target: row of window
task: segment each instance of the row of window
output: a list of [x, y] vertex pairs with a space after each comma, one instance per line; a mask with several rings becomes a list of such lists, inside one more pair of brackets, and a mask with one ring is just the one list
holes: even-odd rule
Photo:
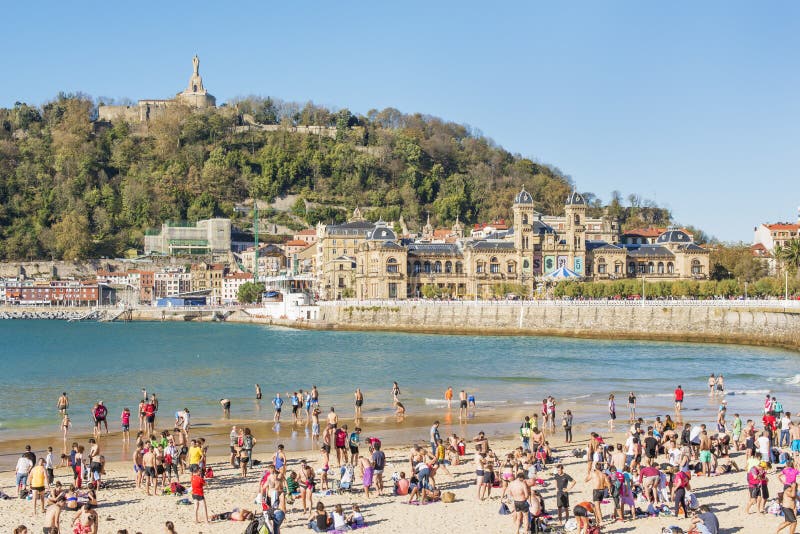
[[[657, 262], [659, 263], [650, 262], [646, 263], [628, 262], [628, 274], [661, 274], [674, 274], [675, 270], [673, 262]], [[703, 274], [703, 267], [700, 261], [696, 259], [691, 262], [691, 272], [695, 275]], [[597, 270], [598, 274], [607, 274], [608, 270], [605, 259], [600, 258], [597, 263]], [[623, 262], [615, 262], [614, 267], [614, 274], [622, 274]]]

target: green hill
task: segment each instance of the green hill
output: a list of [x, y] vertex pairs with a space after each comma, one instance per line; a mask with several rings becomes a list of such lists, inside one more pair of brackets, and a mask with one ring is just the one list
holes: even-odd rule
[[[175, 109], [143, 126], [121, 123], [103, 126], [90, 120], [96, 115], [96, 103], [82, 95], [62, 95], [39, 109], [22, 103], [0, 111], [0, 259], [63, 258], [67, 260], [118, 255], [130, 247], [141, 248], [143, 231], [167, 220], [195, 220], [214, 216], [241, 217], [233, 206], [252, 197], [268, 201], [289, 193], [300, 195], [290, 211], [267, 210], [267, 219], [291, 228], [323, 222], [342, 221], [354, 206], [365, 206], [368, 218], [396, 220], [402, 215], [412, 229], [421, 225], [428, 212], [434, 224], [449, 225], [458, 217], [468, 223], [509, 216], [513, 196], [523, 184], [531, 192], [540, 211], [550, 214], [562, 213], [564, 200], [573, 186], [569, 178], [555, 168], [509, 152], [465, 126], [418, 114], [408, 115], [391, 108], [356, 116], [345, 110], [335, 112], [309, 104], [305, 106], [252, 97], [206, 113]], [[669, 223], [670, 212], [631, 195], [628, 207], [617, 194], [607, 209], [623, 221], [623, 227]], [[318, 125], [336, 128], [331, 135], [312, 135], [287, 131], [264, 131], [243, 126], [243, 116], [263, 124]], [[604, 210], [596, 196], [583, 190], [595, 216]], [[250, 225], [247, 218], [238, 222], [243, 227]]]

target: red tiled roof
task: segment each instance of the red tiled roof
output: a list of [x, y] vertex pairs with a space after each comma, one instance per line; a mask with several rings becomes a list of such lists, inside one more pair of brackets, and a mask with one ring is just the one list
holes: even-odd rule
[[791, 230], [796, 231], [800, 230], [800, 224], [775, 223], [777, 224], [771, 224], [765, 225], [768, 229], [773, 230]]
[[298, 247], [296, 246], [304, 247], [309, 245], [306, 241], [300, 240], [291, 240], [285, 243], [284, 244], [284, 245], [289, 246]]
[[297, 235], [316, 235], [316, 230], [312, 229], [307, 229], [299, 232]]
[[225, 276], [225, 279], [252, 279], [253, 275], [249, 273], [234, 273]]
[[435, 237], [447, 238], [452, 232], [450, 229], [445, 228], [443, 229], [438, 229], [434, 230], [433, 235]]

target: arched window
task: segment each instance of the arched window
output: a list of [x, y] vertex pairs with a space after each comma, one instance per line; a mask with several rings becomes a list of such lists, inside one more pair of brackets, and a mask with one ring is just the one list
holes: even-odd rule
[[456, 274], [463, 274], [463, 266], [462, 262], [458, 261], [455, 263]]
[[507, 273], [510, 274], [514, 274], [516, 271], [516, 262], [514, 261], [508, 261], [507, 264]]
[[452, 262], [450, 261], [446, 261], [445, 264], [445, 273], [452, 273]]
[[651, 274], [655, 272], [655, 269], [654, 262], [649, 262], [647, 266], [647, 272]]
[[670, 274], [674, 274], [674, 265], [672, 262], [668, 262], [667, 265], [667, 273]]
[[421, 270], [421, 264], [419, 261], [415, 261], [413, 265], [413, 273], [415, 274], [419, 274]]
[[493, 273], [499, 273], [500, 271], [500, 266], [499, 261], [496, 257], [492, 257], [490, 261], [490, 272]]
[[605, 258], [599, 258], [597, 262], [597, 270], [598, 274], [606, 274], [606, 262]]
[[442, 271], [442, 265], [441, 261], [436, 261], [433, 266], [433, 272], [436, 273], [441, 273]]
[[693, 259], [691, 265], [691, 271], [693, 275], [697, 275], [702, 274], [702, 267], [701, 262], [697, 259]]
[[664, 274], [664, 264], [663, 262], [659, 262], [657, 267], [658, 271], [657, 269], [658, 274]]
[[528, 218], [527, 214], [523, 214], [522, 217], [522, 224], [527, 225], [528, 223]]
[[399, 267], [396, 259], [394, 258], [388, 258], [386, 264], [386, 269], [387, 273], [398, 273], [399, 271]]
[[423, 265], [423, 271], [426, 273], [430, 273], [431, 271], [431, 265], [429, 261], [425, 261]]
[[636, 272], [636, 263], [634, 262], [629, 262], [628, 267], [628, 273], [631, 274], [635, 274]]
[[577, 214], [575, 214], [574, 217], [574, 224], [576, 225], [580, 225], [580, 216]]

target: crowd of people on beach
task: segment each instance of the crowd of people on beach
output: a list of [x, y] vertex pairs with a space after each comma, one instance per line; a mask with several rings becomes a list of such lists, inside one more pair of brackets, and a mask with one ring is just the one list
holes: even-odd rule
[[[628, 421], [618, 422], [614, 395], [609, 395], [609, 431], [619, 424], [626, 433], [604, 438], [596, 431], [589, 433], [586, 447], [572, 449], [574, 418], [569, 408], [559, 414], [554, 396], [546, 396], [536, 410], [523, 418], [519, 427], [519, 446], [510, 450], [494, 450], [483, 431], [472, 437], [440, 434], [440, 421], [433, 421], [426, 442], [411, 445], [406, 460], [388, 460], [380, 439], [362, 434], [364, 395], [359, 388], [353, 394], [354, 426], [342, 422], [332, 405], [323, 418], [318, 386], [272, 397], [273, 421], [279, 424], [285, 403], [292, 407], [292, 424], [309, 424], [320, 456], [316, 459], [291, 459], [281, 444], [263, 462], [254, 457], [258, 441], [247, 425], [232, 425], [229, 434], [229, 466], [244, 484], [252, 484], [255, 510], [241, 508], [210, 514], [207, 493], [222, 466], [211, 466], [206, 438], [194, 436], [189, 409], [178, 410], [158, 431], [159, 398], [143, 389], [138, 408], [138, 428], [131, 444], [134, 487], [146, 495], [177, 495], [182, 503], [193, 504], [195, 522], [231, 521], [258, 522], [278, 533], [287, 516], [300, 517], [314, 531], [342, 530], [369, 525], [357, 503], [347, 510], [339, 503], [330, 510], [323, 504], [326, 496], [348, 491], [368, 501], [376, 496], [393, 495], [408, 505], [453, 501], [453, 475], [448, 467], [472, 462], [475, 488], [472, 498], [477, 502], [499, 499], [502, 513], [510, 515], [513, 532], [544, 532], [555, 526], [579, 534], [593, 534], [605, 525], [667, 515], [688, 520], [687, 532], [718, 534], [719, 520], [692, 485], [700, 477], [718, 477], [744, 471], [749, 495], [745, 512], [782, 516], [776, 531], [796, 532], [797, 478], [800, 459], [800, 425], [773, 395], [766, 394], [759, 418], [742, 419], [737, 412], [729, 421], [723, 376], [708, 377], [709, 396], [718, 406], [715, 425], [684, 421], [685, 392], [679, 384], [674, 391], [674, 413], [645, 418], [638, 408], [636, 392], [628, 392]], [[60, 455], [51, 448], [40, 458], [28, 446], [17, 462], [15, 473], [17, 495], [31, 499], [34, 514], [44, 513], [45, 533], [60, 532], [62, 510], [74, 511], [70, 526], [76, 534], [98, 533], [97, 506], [102, 506], [106, 463], [101, 444], [107, 439], [109, 410], [101, 400], [91, 408], [92, 435], [84, 445], [75, 440], [67, 449], [70, 401], [65, 391], [56, 402], [62, 421], [64, 448]], [[475, 397], [462, 390], [458, 395], [459, 420], [464, 421], [468, 409], [475, 409]], [[125, 408], [119, 413], [123, 443], [130, 441], [131, 410]], [[775, 500], [769, 500], [768, 481], [774, 477], [784, 487]], [[402, 406], [400, 384], [393, 382], [390, 393], [393, 409]], [[572, 504], [570, 496], [579, 484], [592, 497]], [[454, 392], [452, 386], [443, 393], [448, 412], [453, 408]], [[55, 471], [66, 467], [72, 475], [72, 483], [56, 478]], [[565, 467], [585, 462], [579, 476], [569, 475]], [[230, 416], [230, 399], [219, 399], [224, 415]], [[256, 383], [256, 400], [262, 400], [262, 389]], [[173, 524], [167, 523], [165, 532], [176, 532]], [[15, 532], [27, 532], [22, 524]]]

